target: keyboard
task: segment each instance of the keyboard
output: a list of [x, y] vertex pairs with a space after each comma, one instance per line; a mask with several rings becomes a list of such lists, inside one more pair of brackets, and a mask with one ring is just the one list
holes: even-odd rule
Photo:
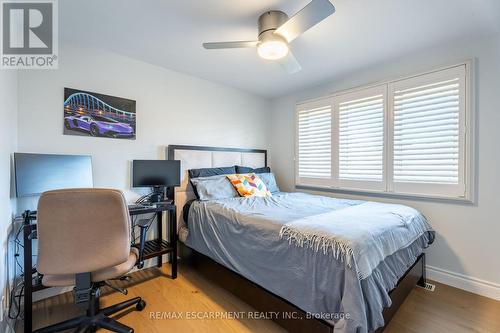
[[134, 210], [147, 209], [161, 207], [172, 203], [172, 201], [170, 200], [168, 201], [164, 201], [151, 204], [132, 204], [128, 205], [128, 209], [130, 210]]
[[130, 210], [134, 210], [143, 209], [151, 208], [151, 206], [139, 204], [130, 204], [132, 205], [128, 205], [128, 209]]

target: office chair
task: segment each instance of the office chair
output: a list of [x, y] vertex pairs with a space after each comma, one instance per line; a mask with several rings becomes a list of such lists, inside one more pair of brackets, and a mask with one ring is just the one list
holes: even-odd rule
[[37, 271], [43, 275], [42, 284], [46, 286], [74, 286], [75, 303], [87, 310], [86, 314], [34, 331], [38, 333], [53, 332], [76, 328], [76, 332], [93, 332], [100, 328], [121, 333], [133, 332], [133, 328], [124, 325], [108, 316], [133, 306], [140, 311], [144, 309], [146, 303], [138, 297], [101, 309], [99, 307], [100, 288], [104, 285], [104, 281], [121, 277], [133, 268], [139, 256], [138, 251], [130, 246], [130, 219], [127, 206], [123, 195], [119, 190], [105, 189], [70, 189], [45, 192], [41, 195], [38, 206], [38, 250]]

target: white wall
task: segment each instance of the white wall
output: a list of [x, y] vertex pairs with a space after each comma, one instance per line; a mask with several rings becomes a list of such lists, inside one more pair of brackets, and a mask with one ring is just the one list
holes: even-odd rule
[[[329, 93], [383, 80], [414, 74], [474, 57], [476, 57], [477, 128], [477, 183], [478, 193], [476, 205], [468, 205], [410, 200], [383, 199], [373, 197], [368, 199], [403, 203], [419, 209], [426, 215], [437, 232], [437, 239], [428, 251], [427, 263], [430, 267], [428, 271], [430, 277], [453, 285], [500, 299], [500, 262], [498, 257], [500, 253], [500, 220], [498, 211], [500, 203], [500, 148], [500, 36], [492, 36], [481, 40], [462, 41], [458, 44], [443, 45], [415, 54], [410, 54], [372, 68], [361, 69], [357, 72], [342, 78], [337, 78], [328, 83], [274, 100], [272, 104], [271, 165], [277, 176], [280, 186], [287, 190], [294, 190], [294, 121], [295, 105], [297, 101], [324, 96]], [[346, 195], [335, 194], [339, 197], [350, 197]]]
[[[0, 300], [3, 296], [7, 297], [5, 290], [8, 280], [7, 263], [13, 259], [7, 257], [8, 241], [8, 236], [11, 229], [11, 224], [13, 213], [15, 209], [15, 200], [11, 198], [11, 159], [12, 153], [16, 150], [17, 140], [17, 105], [18, 97], [17, 93], [18, 81], [18, 77], [17, 72], [9, 71], [0, 71]], [[0, 331], [3, 331], [2, 323], [0, 323]]]
[[[170, 144], [180, 144], [259, 148], [268, 148], [269, 101], [228, 87], [145, 63], [102, 50], [67, 45], [61, 49], [59, 70], [49, 71], [24, 71], [19, 74], [19, 152], [91, 154], [93, 158], [94, 183], [96, 187], [108, 187], [122, 189], [130, 201], [139, 195], [130, 189], [130, 161], [134, 159], [164, 159], [166, 146]], [[76, 88], [136, 100], [137, 120], [137, 140], [131, 140], [70, 136], [63, 136], [63, 87]]]

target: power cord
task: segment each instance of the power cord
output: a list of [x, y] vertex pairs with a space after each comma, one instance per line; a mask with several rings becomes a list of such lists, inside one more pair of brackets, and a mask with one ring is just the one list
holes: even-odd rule
[[[24, 225], [22, 223], [21, 225], [15, 234], [13, 241], [14, 243], [14, 259], [15, 263], [14, 268], [14, 281], [13, 286], [10, 293], [9, 301], [8, 318], [14, 320], [21, 318], [23, 314], [21, 308], [21, 303], [24, 296], [24, 273], [25, 275], [24, 269], [19, 259], [22, 249], [24, 249], [24, 245], [20, 238], [22, 233], [24, 229]], [[23, 217], [17, 217], [13, 222], [19, 221], [23, 221]], [[28, 274], [32, 274], [36, 271], [33, 265], [32, 271], [27, 273]], [[33, 258], [37, 256], [32, 254]]]
[[10, 294], [10, 306], [8, 311], [8, 315], [9, 319], [16, 320], [21, 316], [21, 302], [24, 295], [24, 282], [21, 278], [21, 281], [16, 284], [12, 290]]
[[154, 193], [149, 193], [142, 196], [136, 200], [136, 204], [142, 204], [149, 203], [151, 198]]

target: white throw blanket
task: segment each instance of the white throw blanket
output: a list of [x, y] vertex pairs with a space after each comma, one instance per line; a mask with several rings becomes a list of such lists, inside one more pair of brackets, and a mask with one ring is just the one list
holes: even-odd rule
[[397, 251], [410, 245], [425, 232], [432, 231], [424, 216], [414, 209], [407, 206], [372, 202], [365, 202], [360, 204], [317, 215], [310, 216], [287, 223], [280, 229], [280, 237], [297, 246], [310, 248], [316, 251], [322, 250], [324, 254], [329, 255], [345, 263], [348, 267], [356, 272], [360, 280], [367, 278], [381, 261]]

